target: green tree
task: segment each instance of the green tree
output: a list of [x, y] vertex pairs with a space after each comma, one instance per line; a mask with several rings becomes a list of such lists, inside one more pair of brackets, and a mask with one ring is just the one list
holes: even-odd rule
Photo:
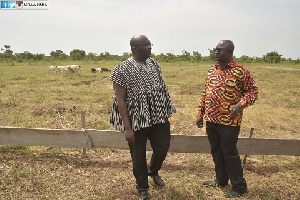
[[182, 54], [180, 57], [181, 60], [184, 61], [190, 61], [191, 59], [191, 54], [188, 52], [184, 50], [183, 49]]
[[70, 57], [74, 60], [81, 60], [85, 58], [86, 54], [84, 50], [75, 49], [70, 52]]
[[265, 55], [263, 57], [264, 62], [269, 63], [280, 63], [281, 57], [282, 55], [279, 54], [275, 51], [271, 51], [273, 52], [268, 53]]
[[15, 54], [15, 58], [16, 58], [18, 62], [23, 62], [25, 60], [32, 60], [36, 61], [39, 60], [43, 60], [45, 56], [44, 54], [33, 54], [27, 51], [22, 52], [24, 53], [17, 53]]
[[245, 63], [252, 63], [254, 59], [248, 56], [244, 55], [242, 55], [239, 60], [240, 62]]
[[123, 61], [127, 59], [132, 56], [132, 53], [124, 52], [122, 56], [121, 57], [122, 62]]
[[202, 60], [202, 57], [200, 53], [196, 51], [193, 51], [193, 61], [196, 61], [197, 62]]
[[50, 55], [51, 57], [56, 59], [63, 60], [67, 58], [68, 56], [61, 50], [57, 50], [55, 51], [51, 51]]
[[19, 53], [15, 54], [15, 55], [18, 61], [19, 60], [28, 60], [33, 59], [34, 55], [31, 53], [27, 51], [22, 52], [24, 53]]
[[209, 51], [209, 58], [212, 62], [213, 61], [215, 60], [215, 56], [214, 51], [213, 49], [208, 49]]
[[176, 61], [177, 60], [177, 56], [172, 53], [166, 53], [166, 57], [165, 55], [166, 59], [167, 62], [173, 61]]
[[113, 55], [112, 55], [108, 52], [105, 51], [105, 53], [101, 53], [99, 56], [100, 60], [113, 60], [114, 59]]
[[87, 56], [85, 57], [89, 60], [96, 61], [97, 59], [97, 54], [95, 53], [89, 52]]
[[36, 54], [33, 56], [33, 60], [43, 60], [45, 58], [45, 54], [38, 54], [40, 53]]
[[158, 61], [163, 62], [168, 62], [168, 60], [167, 56], [162, 53], [160, 54], [152, 57], [154, 58]]
[[4, 57], [8, 58], [12, 58], [13, 56], [13, 52], [10, 48], [10, 45], [4, 45], [5, 50], [4, 53]]

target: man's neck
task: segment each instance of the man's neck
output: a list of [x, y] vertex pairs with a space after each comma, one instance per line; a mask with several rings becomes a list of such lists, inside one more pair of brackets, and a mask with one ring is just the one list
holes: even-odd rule
[[146, 64], [146, 60], [142, 59], [140, 59], [136, 56], [133, 55], [132, 58], [133, 59], [138, 62], [142, 62], [142, 63]]
[[229, 59], [222, 62], [219, 62], [220, 69], [224, 69], [232, 59], [232, 58]]

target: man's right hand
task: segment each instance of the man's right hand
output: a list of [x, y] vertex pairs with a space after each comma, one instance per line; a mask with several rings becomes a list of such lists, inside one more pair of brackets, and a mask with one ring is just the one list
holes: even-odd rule
[[197, 117], [196, 124], [198, 127], [198, 128], [202, 128], [203, 126], [203, 118], [202, 117], [200, 118]]
[[134, 146], [135, 142], [135, 134], [133, 130], [131, 129], [129, 130], [125, 130], [124, 134], [125, 133], [126, 142], [127, 140], [128, 142], [133, 144]]

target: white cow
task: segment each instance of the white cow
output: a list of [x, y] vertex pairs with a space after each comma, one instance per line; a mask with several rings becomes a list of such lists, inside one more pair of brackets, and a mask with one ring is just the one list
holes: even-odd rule
[[51, 72], [56, 71], [57, 67], [58, 66], [49, 66], [49, 72], [50, 72], [53, 71]]
[[69, 71], [69, 66], [57, 66], [57, 70], [61, 72], [69, 72], [70, 70]]
[[81, 70], [81, 67], [78, 65], [67, 65], [65, 66], [51, 66], [50, 65], [49, 70], [53, 70], [52, 71], [56, 70], [60, 72], [64, 72], [66, 73], [71, 72], [73, 73]]
[[80, 71], [81, 70], [81, 66], [77, 65], [70, 65], [69, 68], [70, 71], [75, 72]]

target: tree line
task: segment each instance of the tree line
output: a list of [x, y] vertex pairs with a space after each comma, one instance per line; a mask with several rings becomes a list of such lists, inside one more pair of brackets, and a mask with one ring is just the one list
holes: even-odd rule
[[[0, 57], [0, 61], [14, 61], [22, 63], [28, 61], [56, 60], [64, 61], [62, 60], [83, 60], [98, 61], [105, 60], [103, 61], [121, 60], [125, 60], [133, 55], [131, 54], [133, 53], [125, 52], [121, 55], [114, 55], [107, 52], [102, 53], [98, 54], [91, 52], [87, 54], [84, 50], [75, 49], [71, 51], [69, 55], [68, 55], [61, 50], [50, 51], [50, 56], [45, 56], [45, 54], [35, 54], [25, 51], [22, 53], [15, 53], [11, 50], [10, 45], [4, 45], [4, 48], [1, 48]], [[150, 56], [158, 61], [163, 62], [190, 61], [188, 62], [207, 62], [214, 61], [214, 52], [212, 49], [208, 49], [209, 53], [209, 56], [202, 56], [199, 52], [195, 51], [191, 53], [187, 51], [183, 50], [181, 55], [175, 55], [171, 53], [162, 53], [157, 55], [153, 54]], [[287, 62], [291, 63], [300, 64], [300, 59], [294, 60], [290, 58], [287, 59], [282, 57], [276, 50], [271, 52], [267, 53], [261, 57], [251, 57], [244, 55], [239, 58], [234, 57], [238, 62], [245, 63], [276, 63]]]

